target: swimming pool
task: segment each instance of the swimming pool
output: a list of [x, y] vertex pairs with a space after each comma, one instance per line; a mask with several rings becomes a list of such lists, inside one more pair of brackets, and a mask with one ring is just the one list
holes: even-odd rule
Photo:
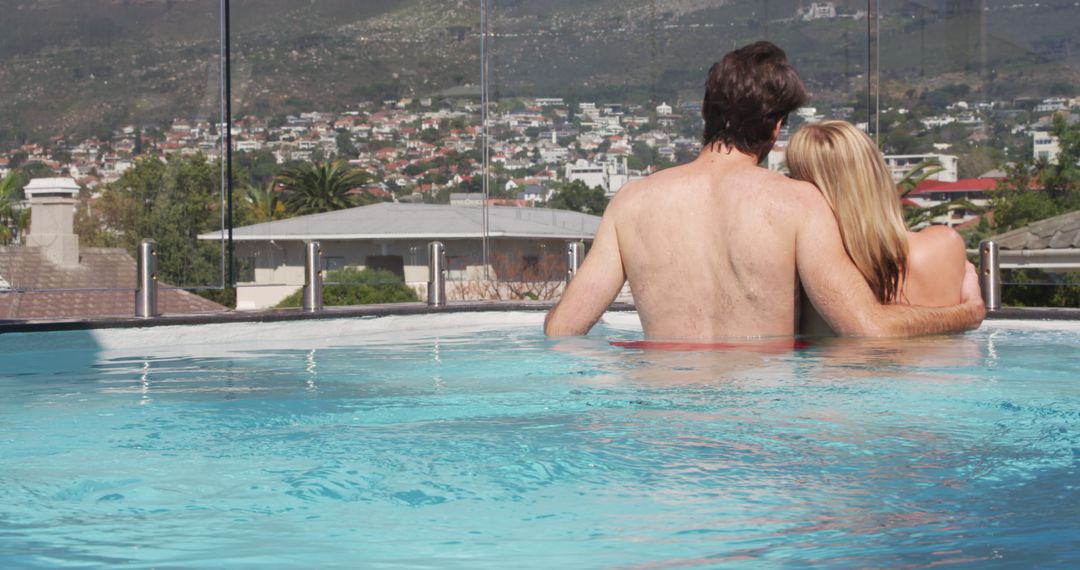
[[979, 567], [1074, 567], [1080, 564], [1080, 330], [1075, 325], [992, 322], [967, 335], [892, 342], [835, 340], [795, 351], [757, 350], [658, 352], [611, 347], [607, 341], [641, 337], [634, 314], [611, 314], [588, 338], [548, 342], [539, 333], [540, 313], [485, 313], [0, 335], [0, 567], [69, 567], [628, 568], [771, 567], [810, 565], [833, 568], [961, 566]]

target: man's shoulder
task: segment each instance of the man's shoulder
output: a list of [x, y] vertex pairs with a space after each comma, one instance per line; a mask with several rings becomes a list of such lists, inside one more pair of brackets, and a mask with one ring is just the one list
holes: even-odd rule
[[804, 197], [808, 197], [821, 196], [820, 191], [811, 183], [791, 178], [781, 173], [758, 167], [762, 172], [763, 184], [778, 191], [789, 192], [797, 196]]
[[818, 188], [811, 183], [794, 179], [780, 173], [762, 169], [761, 180], [762, 191], [766, 193], [775, 204], [788, 206], [794, 211], [801, 215], [823, 209], [831, 210], [828, 202]]

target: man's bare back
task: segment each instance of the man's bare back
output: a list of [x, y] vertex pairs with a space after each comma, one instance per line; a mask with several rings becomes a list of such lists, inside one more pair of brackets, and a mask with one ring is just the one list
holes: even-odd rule
[[795, 333], [795, 218], [799, 215], [797, 194], [808, 190], [780, 175], [755, 166], [748, 156], [707, 152], [691, 163], [663, 171], [621, 189], [611, 208], [623, 265], [646, 335], [654, 338], [709, 338], [789, 335]]

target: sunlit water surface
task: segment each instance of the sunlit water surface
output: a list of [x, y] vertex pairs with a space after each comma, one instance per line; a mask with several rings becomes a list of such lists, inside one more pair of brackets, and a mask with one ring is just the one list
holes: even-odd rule
[[568, 568], [826, 567], [830, 568], [1077, 567], [1080, 563], [1080, 334], [1076, 329], [1025, 330], [992, 324], [967, 335], [891, 342], [820, 341], [807, 348], [663, 352], [611, 347], [608, 340], [641, 338], [629, 315], [615, 316], [584, 339], [548, 341], [539, 333], [540, 314], [466, 315], [117, 331], [0, 336], [0, 566], [6, 568], [94, 567]]

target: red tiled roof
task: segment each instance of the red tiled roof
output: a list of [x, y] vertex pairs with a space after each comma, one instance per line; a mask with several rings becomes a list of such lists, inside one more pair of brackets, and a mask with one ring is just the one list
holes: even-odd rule
[[[920, 183], [911, 194], [919, 194], [932, 192], [939, 193], [986, 191], [992, 191], [996, 189], [998, 184], [1002, 180], [995, 178], [970, 178], [966, 179], [961, 179], [955, 182], [946, 182], [935, 180], [925, 180]], [[1031, 189], [1038, 189], [1037, 182], [1033, 180], [1032, 182]]]
[[[136, 263], [123, 249], [107, 248], [81, 248], [80, 263], [77, 267], [61, 267], [51, 262], [42, 249], [33, 247], [8, 246], [0, 248], [0, 275], [14, 291], [0, 290], [0, 319], [34, 319], [121, 316], [134, 316]], [[189, 314], [223, 312], [228, 308], [186, 291], [171, 289], [163, 283], [158, 296], [159, 311], [166, 314]]]
[[969, 179], [961, 179], [955, 182], [946, 182], [928, 179], [920, 182], [913, 193], [940, 192], [959, 192], [982, 191], [994, 190], [998, 184], [998, 179], [982, 178], [973, 178]]

